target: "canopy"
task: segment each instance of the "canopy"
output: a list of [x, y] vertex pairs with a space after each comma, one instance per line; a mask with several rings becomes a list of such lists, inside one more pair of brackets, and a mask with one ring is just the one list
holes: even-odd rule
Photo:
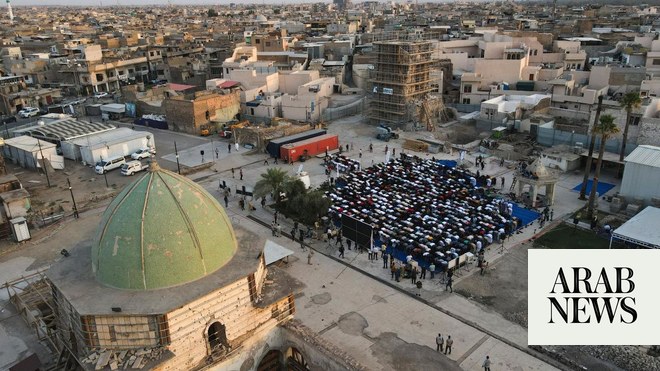
[[290, 250], [268, 239], [265, 244], [264, 251], [264, 259], [267, 266], [284, 258], [294, 253]]
[[650, 206], [647, 207], [614, 231], [612, 238], [632, 243], [649, 248], [660, 248], [660, 228], [658, 228], [658, 222], [660, 219], [660, 208]]

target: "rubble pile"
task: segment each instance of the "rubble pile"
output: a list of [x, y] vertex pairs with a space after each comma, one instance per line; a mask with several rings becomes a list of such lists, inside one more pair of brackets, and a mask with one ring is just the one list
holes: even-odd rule
[[599, 359], [606, 360], [611, 362], [622, 369], [631, 370], [660, 370], [660, 359], [649, 355], [646, 352], [642, 347], [636, 346], [584, 346], [583, 349], [586, 353]]
[[121, 351], [109, 350], [94, 350], [86, 357], [81, 361], [85, 363], [95, 364], [95, 370], [102, 370], [108, 367], [112, 370], [123, 369], [141, 369], [145, 367], [148, 362], [155, 361], [160, 359], [165, 349], [161, 347], [155, 348], [143, 348], [135, 350], [125, 350]]

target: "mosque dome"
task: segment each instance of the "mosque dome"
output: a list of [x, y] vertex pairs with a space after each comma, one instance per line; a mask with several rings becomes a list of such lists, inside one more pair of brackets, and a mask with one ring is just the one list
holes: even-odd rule
[[256, 16], [255, 20], [259, 22], [264, 22], [268, 21], [267, 17], [263, 15], [262, 16], [261, 14]]
[[122, 191], [110, 204], [104, 213], [92, 246], [92, 269], [97, 280], [104, 285], [120, 289], [147, 290], [166, 288], [194, 281], [214, 272], [229, 262], [237, 249], [236, 237], [227, 215], [216, 199], [200, 186], [185, 177], [160, 168], [154, 163], [149, 171], [127, 186]]
[[527, 168], [527, 170], [533, 174], [540, 178], [543, 178], [551, 176], [551, 175], [542, 162], [540, 158], [536, 158]]

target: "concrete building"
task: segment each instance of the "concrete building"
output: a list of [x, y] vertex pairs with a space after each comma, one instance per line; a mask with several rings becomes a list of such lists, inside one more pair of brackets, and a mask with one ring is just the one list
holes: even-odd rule
[[43, 159], [46, 159], [54, 169], [64, 169], [64, 161], [63, 157], [58, 155], [55, 143], [54, 144], [24, 135], [12, 138], [5, 139], [3, 149], [4, 157], [11, 160], [16, 164], [22, 167], [32, 169], [42, 168], [43, 164]]
[[106, 160], [128, 156], [137, 150], [143, 148], [155, 148], [153, 134], [146, 131], [137, 131], [123, 127], [111, 130], [83, 136], [61, 142], [62, 149], [62, 153], [66, 153], [67, 158], [77, 161], [81, 161], [83, 164], [92, 165], [101, 160]]
[[202, 126], [212, 122], [225, 123], [234, 119], [240, 111], [240, 93], [237, 91], [229, 94], [222, 95], [217, 93], [209, 92], [197, 92], [194, 97], [177, 96], [165, 99], [162, 103], [163, 110], [166, 116], [170, 130], [186, 132], [192, 134], [199, 135]]

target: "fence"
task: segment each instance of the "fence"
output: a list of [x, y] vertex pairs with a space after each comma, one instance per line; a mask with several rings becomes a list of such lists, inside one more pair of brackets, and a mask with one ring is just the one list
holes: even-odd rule
[[479, 104], [467, 104], [449, 103], [445, 103], [445, 106], [452, 108], [455, 108], [458, 112], [469, 113], [482, 110], [481, 109], [481, 105]]
[[340, 107], [330, 108], [325, 109], [322, 115], [324, 121], [332, 121], [341, 118], [358, 114], [363, 112], [366, 107], [367, 101], [366, 97], [359, 100]]
[[[567, 145], [572, 146], [576, 143], [582, 143], [585, 149], [589, 146], [590, 140], [590, 136], [586, 135], [563, 131], [552, 128], [547, 128], [539, 127], [538, 130], [536, 139], [539, 144], [550, 147], [556, 145]], [[614, 153], [619, 153], [621, 148], [622, 138], [620, 137], [614, 137], [609, 139], [608, 139], [605, 145], [605, 150]], [[626, 156], [638, 146], [635, 144], [627, 143], [626, 148]], [[595, 144], [595, 151], [599, 150], [600, 146], [600, 138], [597, 136]]]

